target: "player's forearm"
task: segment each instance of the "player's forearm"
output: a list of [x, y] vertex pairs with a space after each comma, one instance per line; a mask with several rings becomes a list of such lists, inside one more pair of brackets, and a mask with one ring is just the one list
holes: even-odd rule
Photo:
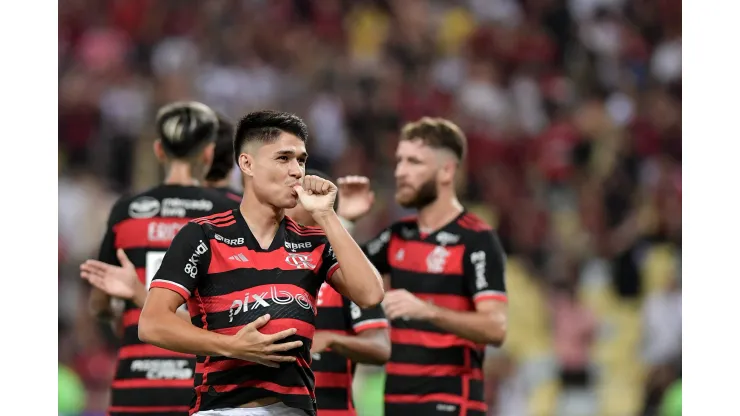
[[103, 320], [111, 320], [114, 316], [111, 306], [111, 297], [103, 291], [93, 287], [90, 294], [89, 305], [90, 313], [97, 318]]
[[383, 299], [384, 292], [381, 278], [377, 270], [370, 262], [349, 233], [342, 224], [336, 213], [332, 212], [318, 218], [317, 222], [325, 232], [340, 265], [346, 265], [342, 270], [344, 289], [349, 293], [342, 293], [362, 308], [367, 308], [379, 304]]
[[142, 312], [139, 322], [138, 334], [141, 341], [176, 352], [206, 356], [227, 356], [228, 336], [215, 333], [199, 328], [183, 320], [175, 312], [160, 313], [155, 316], [146, 312], [146, 307]]
[[329, 346], [334, 351], [349, 359], [353, 362], [376, 365], [383, 365], [389, 360], [391, 352], [390, 342], [386, 336], [386, 341], [373, 337], [369, 337], [342, 335], [336, 335]]
[[503, 343], [506, 335], [506, 326], [507, 320], [504, 313], [459, 312], [439, 307], [432, 306], [433, 313], [429, 321], [436, 326], [460, 337], [474, 342], [480, 344], [487, 344], [499, 346]]

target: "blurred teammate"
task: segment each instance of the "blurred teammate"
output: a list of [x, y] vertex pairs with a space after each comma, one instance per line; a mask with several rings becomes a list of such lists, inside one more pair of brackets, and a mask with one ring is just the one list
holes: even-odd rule
[[502, 344], [506, 331], [506, 298], [504, 282], [504, 253], [496, 235], [484, 222], [464, 209], [456, 197], [455, 178], [465, 155], [466, 139], [457, 126], [444, 119], [423, 118], [404, 127], [396, 152], [396, 201], [404, 207], [418, 209], [418, 216], [393, 223], [365, 246], [366, 253], [381, 274], [389, 275], [389, 287], [382, 306], [391, 322], [392, 356], [386, 367], [385, 416], [436, 415], [483, 416], [486, 412], [481, 371], [483, 359], [483, 344]]
[[[378, 305], [384, 296], [379, 275], [341, 223], [333, 208], [337, 187], [330, 182], [314, 176], [304, 177], [307, 130], [304, 121], [291, 114], [268, 111], [249, 113], [239, 122], [235, 136], [238, 166], [245, 177], [245, 193], [240, 208], [191, 221], [177, 234], [152, 282], [140, 320], [139, 335], [142, 340], [171, 350], [199, 355], [195, 380], [196, 400], [190, 412], [199, 415], [315, 415], [314, 374], [309, 367], [318, 292], [325, 281], [360, 306], [366, 308]], [[284, 215], [286, 209], [295, 207], [299, 200], [319, 227], [304, 227]], [[176, 310], [187, 301], [193, 325], [176, 317]], [[340, 268], [339, 263], [352, 265], [348, 269]]]
[[[325, 283], [320, 288], [317, 301], [316, 331], [311, 350], [313, 358], [311, 365], [316, 377], [316, 396], [319, 416], [356, 416], [352, 395], [352, 383], [356, 363], [383, 365], [390, 357], [391, 349], [388, 329], [389, 325], [380, 305], [369, 309], [362, 309], [332, 288], [329, 284]], [[361, 177], [348, 177], [338, 179], [338, 197], [335, 201], [335, 208], [340, 217], [351, 222], [366, 214], [372, 206], [373, 198], [368, 179]], [[296, 207], [286, 210], [286, 214], [302, 225], [312, 226], [316, 223], [310, 214], [299, 203]], [[306, 173], [329, 180], [327, 174], [309, 169]]]
[[222, 114], [218, 114], [219, 125], [215, 143], [213, 161], [208, 172], [205, 177], [205, 181], [204, 186], [214, 189], [222, 193], [229, 198], [239, 203], [242, 199], [241, 193], [234, 190], [229, 186], [229, 176], [233, 169], [234, 165], [234, 143], [233, 145], [234, 126], [232, 122]]
[[[196, 184], [211, 163], [218, 120], [216, 114], [205, 105], [195, 102], [177, 102], [164, 107], [158, 112], [156, 121], [159, 138], [153, 147], [156, 155], [167, 171], [164, 183], [140, 194], [123, 197], [114, 204], [109, 217], [107, 231], [100, 248], [99, 261], [89, 260], [81, 266], [81, 276], [93, 285], [90, 301], [92, 312], [100, 318], [113, 318], [111, 296], [125, 300], [122, 322], [123, 337], [118, 355], [117, 369], [111, 388], [110, 415], [187, 415], [192, 396], [195, 361], [193, 356], [164, 350], [139, 341], [137, 325], [146, 294], [146, 288], [154, 275], [173, 237], [192, 218], [230, 209], [237, 204], [214, 190], [200, 188]], [[119, 261], [136, 269], [140, 285], [119, 284], [114, 280], [105, 280], [101, 276], [109, 265], [118, 265]]]

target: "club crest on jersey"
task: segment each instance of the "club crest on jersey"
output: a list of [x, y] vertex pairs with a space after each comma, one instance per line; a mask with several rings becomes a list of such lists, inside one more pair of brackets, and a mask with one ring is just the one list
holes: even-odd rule
[[443, 273], [447, 259], [450, 254], [448, 250], [441, 246], [437, 246], [426, 258], [427, 269], [429, 273]]
[[460, 236], [448, 232], [442, 231], [437, 234], [436, 239], [441, 245], [448, 245], [457, 243], [460, 239]]
[[312, 262], [309, 254], [299, 253], [289, 253], [285, 259], [286, 263], [293, 266], [297, 269], [313, 269], [317, 266]]
[[152, 197], [145, 196], [136, 199], [129, 205], [128, 210], [129, 216], [133, 218], [149, 218], [153, 217], [159, 213], [161, 205], [159, 201]]

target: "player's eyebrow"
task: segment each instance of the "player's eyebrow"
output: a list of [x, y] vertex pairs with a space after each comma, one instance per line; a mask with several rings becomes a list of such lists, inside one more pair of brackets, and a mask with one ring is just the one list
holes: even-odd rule
[[298, 153], [294, 150], [290, 149], [284, 149], [276, 152], [277, 157], [278, 156], [293, 156], [307, 158], [308, 156], [307, 152], [304, 151], [298, 154], [295, 153]]

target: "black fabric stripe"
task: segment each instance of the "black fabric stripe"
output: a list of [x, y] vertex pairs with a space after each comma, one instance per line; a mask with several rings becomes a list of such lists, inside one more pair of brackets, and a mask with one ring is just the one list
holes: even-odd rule
[[352, 326], [350, 324], [347, 320], [345, 312], [342, 307], [334, 307], [328, 308], [321, 306], [323, 307], [318, 308], [318, 314], [316, 318], [316, 330], [324, 330], [345, 331]]
[[296, 364], [284, 364], [279, 368], [273, 368], [261, 365], [249, 366], [248, 368], [240, 367], [224, 371], [212, 372], [207, 372], [207, 383], [210, 386], [225, 385], [237, 385], [252, 381], [268, 381], [286, 387], [297, 387], [308, 386], [309, 390], [313, 389], [314, 383], [314, 376], [312, 372], [305, 369]]
[[195, 359], [190, 359], [179, 357], [142, 357], [140, 358], [129, 358], [118, 360], [115, 379], [120, 380], [133, 378], [137, 379], [142, 378], [147, 378], [148, 371], [143, 370], [132, 371], [131, 367], [134, 362], [138, 360], [155, 361], [182, 361], [182, 367], [179, 362], [177, 369], [184, 370], [190, 369], [190, 376], [182, 378], [192, 378], [195, 373]]
[[347, 360], [348, 359], [338, 354], [330, 351], [321, 353], [319, 360], [314, 359], [311, 364], [311, 368], [315, 371], [320, 372], [337, 373], [346, 374], [348, 366]]
[[323, 410], [347, 410], [350, 396], [348, 389], [340, 388], [316, 388], [316, 398], [318, 407]]
[[412, 376], [405, 376], [389, 374], [386, 379], [385, 394], [412, 395], [421, 395], [439, 393], [458, 395], [462, 395], [462, 378], [449, 376], [445, 377], [431, 377], [426, 375]]
[[419, 346], [403, 344], [393, 344], [391, 352], [391, 362], [424, 365], [452, 365], [461, 366], [465, 365], [465, 360], [466, 348], [462, 347], [455, 347], [435, 349]]
[[437, 294], [467, 296], [462, 275], [446, 274], [437, 274], [421, 273], [393, 268], [391, 272], [391, 284], [393, 288], [403, 288], [414, 294]]
[[189, 405], [195, 401], [194, 390], [191, 386], [191, 388], [150, 388], [144, 389], [140, 388], [122, 389], [112, 389], [111, 394], [111, 406], [115, 407], [118, 406], [182, 406]]
[[270, 320], [274, 321], [278, 319], [294, 319], [299, 320], [311, 325], [314, 325], [315, 316], [312, 309], [305, 309], [299, 306], [295, 303], [284, 305], [270, 303], [269, 308], [264, 307], [260, 307], [246, 311], [242, 311], [232, 316], [230, 311], [207, 313], [206, 322], [209, 330], [222, 329], [246, 325], [265, 314], [265, 310], [269, 310]]
[[281, 270], [277, 269], [259, 270], [250, 270], [248, 279], [244, 278], [244, 269], [237, 269], [220, 273], [210, 274], [202, 280], [198, 288], [199, 293], [201, 297], [220, 296], [224, 296], [236, 292], [257, 286], [275, 284], [291, 284], [300, 287], [316, 298], [320, 286], [323, 282], [311, 273], [307, 273], [306, 270]]

